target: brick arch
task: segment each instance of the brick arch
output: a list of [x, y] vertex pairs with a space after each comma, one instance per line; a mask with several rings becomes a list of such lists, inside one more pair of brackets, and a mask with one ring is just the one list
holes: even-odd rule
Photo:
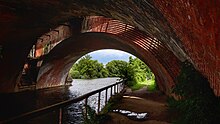
[[212, 88], [214, 92], [217, 96], [220, 96], [220, 56], [220, 50], [219, 52], [220, 44], [220, 18], [219, 14], [220, 8], [220, 1], [218, 0], [217, 1], [213, 0], [208, 1], [202, 0], [195, 0], [191, 1], [187, 0], [178, 1], [172, 0], [154, 0], [155, 5], [158, 9], [168, 21], [175, 32], [180, 39], [183, 47], [197, 70], [201, 72], [209, 81]]
[[[220, 37], [219, 22], [220, 18], [219, 14], [220, 2], [219, 0], [212, 0], [208, 1], [204, 0], [193, 0], [195, 1], [183, 0], [179, 1], [173, 0], [140, 0], [118, 1], [113, 0], [88, 2], [88, 0], [60, 1], [53, 1], [47, 0], [43, 1], [35, 0], [31, 2], [27, 1], [2, 1], [0, 8], [2, 10], [0, 23], [0, 46], [4, 49], [0, 51], [3, 55], [0, 62], [1, 71], [0, 72], [0, 92], [13, 92], [14, 84], [19, 73], [24, 63], [23, 61], [27, 55], [29, 49], [38, 37], [47, 32], [53, 27], [74, 17], [78, 17], [96, 15], [100, 15], [122, 21], [135, 27], [143, 31], [151, 37], [156, 38], [160, 41], [176, 55], [178, 59], [182, 61], [188, 59], [193, 63], [197, 70], [201, 71], [203, 75], [207, 77], [216, 95], [220, 96], [220, 54], [219, 50], [220, 48], [219, 41]], [[162, 59], [160, 61], [164, 67], [169, 68], [169, 62], [167, 63]], [[167, 73], [173, 73], [171, 71]], [[143, 45], [147, 43], [142, 43]], [[175, 57], [173, 61], [175, 62]]]
[[[150, 44], [148, 42], [145, 38], [141, 40], [136, 42], [137, 45], [142, 46], [146, 50], [145, 46], [149, 47], [149, 50], [154, 57], [156, 57], [160, 64], [174, 80], [178, 71], [178, 64], [179, 60], [175, 57], [173, 57], [173, 53], [181, 60], [185, 60], [186, 56], [181, 48], [181, 44], [178, 44], [178, 39], [172, 31], [172, 29], [169, 24], [163, 16], [154, 5], [153, 0], [145, 1], [146, 0], [134, 1], [111, 1], [113, 0], [98, 2], [93, 2], [88, 4], [88, 0], [61, 1], [54, 2], [45, 0], [40, 2], [38, 0], [31, 2], [21, 1], [13, 1], [1, 2], [4, 12], [3, 17], [5, 18], [0, 22], [4, 22], [3, 28], [8, 30], [1, 30], [0, 33], [7, 32], [6, 35], [0, 36], [1, 41], [5, 42], [9, 47], [8, 53], [13, 49], [13, 41], [18, 40], [10, 37], [17, 37], [21, 31], [23, 40], [21, 48], [23, 50], [15, 50], [18, 55], [22, 55], [19, 60], [19, 64], [15, 64], [10, 69], [10, 75], [5, 74], [0, 72], [3, 77], [9, 77], [7, 78], [0, 78], [1, 86], [1, 91], [7, 91], [12, 90], [15, 82], [16, 76], [10, 81], [8, 80], [12, 73], [17, 74], [20, 72], [17, 68], [22, 68], [24, 60], [26, 56], [24, 52], [24, 48], [27, 44], [30, 45], [30, 41], [34, 42], [35, 38], [39, 37], [46, 32], [52, 28], [49, 26], [54, 26], [66, 21], [72, 19], [72, 17], [78, 17], [94, 15], [103, 15], [103, 16], [115, 19], [120, 20], [128, 24], [133, 25], [137, 29], [141, 30], [147, 34], [151, 37]], [[155, 41], [154, 38], [158, 39], [159, 41], [164, 43], [164, 45], [158, 45], [164, 49], [154, 49], [155, 46], [153, 45]], [[18, 59], [15, 59], [17, 55], [12, 54], [9, 55], [7, 60], [17, 61]], [[25, 34], [30, 34], [30, 37], [34, 37], [33, 39], [27, 38]], [[8, 65], [6, 60], [0, 67]], [[28, 8], [24, 8], [19, 6], [24, 4]], [[128, 31], [128, 34], [135, 33], [134, 31]], [[26, 55], [28, 50], [28, 48], [25, 48]], [[7, 90], [4, 89], [3, 86], [7, 86]], [[123, 39], [125, 40], [129, 39], [129, 35], [128, 37]], [[22, 16], [24, 11], [26, 16]], [[5, 67], [4, 71], [8, 70]], [[168, 48], [163, 48], [166, 46]], [[173, 84], [173, 81], [170, 83]], [[170, 50], [166, 49], [169, 48]], [[172, 56], [165, 56], [170, 55]]]
[[[149, 36], [146, 32], [140, 30], [136, 27], [126, 24], [124, 22], [117, 20], [106, 18], [99, 16], [90, 16], [85, 18], [83, 22], [82, 32], [103, 32], [112, 34], [116, 35], [126, 41], [131, 42], [144, 50], [152, 55], [159, 61], [172, 77], [174, 79], [176, 78], [179, 73], [180, 61], [183, 59], [178, 58], [175, 53], [171, 52], [169, 48], [166, 43], [162, 42], [156, 38], [154, 37]], [[174, 52], [178, 53], [178, 50]]]
[[174, 80], [165, 67], [150, 53], [145, 50], [144, 49], [133, 42], [128, 42], [115, 35], [104, 33], [96, 33], [92, 32], [94, 33], [86, 33], [82, 34], [79, 36], [70, 38], [57, 45], [48, 55], [45, 59], [44, 62], [43, 66], [41, 68], [38, 77], [37, 89], [38, 88], [52, 87], [55, 86], [64, 85], [66, 77], [70, 69], [74, 62], [82, 56], [89, 52], [101, 49], [116, 49], [128, 52], [138, 57], [144, 61], [152, 70], [156, 77], [156, 79], [160, 89], [168, 94], [169, 94], [171, 86], [174, 84]]

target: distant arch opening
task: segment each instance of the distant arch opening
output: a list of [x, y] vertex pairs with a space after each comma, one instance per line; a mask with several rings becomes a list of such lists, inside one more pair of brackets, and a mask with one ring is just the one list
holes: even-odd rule
[[100, 50], [94, 51], [87, 54], [82, 57], [75, 62], [71, 68], [67, 77], [67, 81], [70, 83], [75, 79], [94, 79], [103, 78], [116, 77], [123, 80], [126, 80], [126, 85], [130, 87], [133, 90], [137, 90], [146, 87], [151, 91], [155, 90], [156, 88], [155, 76], [151, 70], [145, 63], [135, 56], [129, 53], [123, 51], [112, 49], [102, 49]]
[[39, 72], [36, 87], [38, 89], [57, 86], [64, 85], [69, 71], [74, 62], [75, 62], [81, 57], [87, 53], [97, 50], [102, 49], [116, 49], [125, 51], [131, 53], [147, 63], [154, 73], [159, 89], [167, 94], [171, 93], [169, 89], [173, 84], [174, 86], [174, 81], [171, 76], [167, 71], [153, 55], [147, 51], [142, 47], [134, 43], [108, 33], [89, 32], [78, 35], [78, 37], [71, 37], [65, 40], [52, 49], [48, 54], [44, 60]]

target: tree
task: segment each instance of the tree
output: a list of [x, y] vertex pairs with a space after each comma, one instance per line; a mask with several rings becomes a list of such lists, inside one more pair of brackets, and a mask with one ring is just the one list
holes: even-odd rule
[[120, 60], [114, 60], [106, 64], [106, 66], [104, 69], [104, 65], [96, 60], [92, 60], [92, 57], [88, 55], [82, 57], [78, 62], [73, 65], [70, 71], [70, 74], [72, 78], [88, 79], [95, 78], [114, 77], [119, 77], [123, 79], [125, 79], [129, 82], [128, 85], [131, 86], [132, 86], [139, 82], [143, 82], [147, 80], [148, 79], [154, 79], [154, 75], [153, 74], [147, 65], [139, 59], [137, 58], [132, 58], [130, 55], [129, 60], [129, 62], [124, 61]]
[[127, 77], [128, 81], [127, 84], [128, 86], [132, 86], [138, 83], [145, 82], [147, 80], [154, 80], [155, 78], [154, 74], [152, 73], [150, 69], [144, 62], [137, 58], [132, 58], [130, 55], [129, 60], [129, 61], [127, 69]]
[[76, 79], [80, 79], [81, 77], [80, 78], [80, 73], [77, 69], [77, 64], [78, 63], [74, 64], [70, 70], [69, 75], [72, 77], [70, 78]]
[[123, 79], [127, 77], [127, 67], [128, 63], [126, 61], [118, 60], [114, 60], [106, 64], [106, 69], [108, 70], [110, 78], [111, 77], [118, 77], [123, 78]]
[[70, 74], [72, 78], [88, 79], [95, 78], [99, 78], [108, 77], [108, 73], [106, 69], [104, 67], [102, 63], [100, 63], [96, 60], [92, 60], [92, 57], [89, 55], [87, 55], [83, 57], [77, 62], [79, 63], [75, 63], [72, 67], [70, 71]]

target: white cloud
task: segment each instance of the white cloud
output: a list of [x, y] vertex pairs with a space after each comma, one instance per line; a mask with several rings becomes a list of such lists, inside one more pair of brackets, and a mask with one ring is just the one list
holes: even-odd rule
[[123, 51], [110, 49], [106, 49], [104, 50], [100, 50], [89, 53], [91, 55], [97, 55], [95, 56], [99, 55], [101, 57], [122, 57], [126, 55], [127, 57], [127, 55], [130, 56], [134, 56], [129, 53]]
[[[121, 60], [129, 62], [127, 61], [129, 61], [129, 57], [132, 56], [134, 58], [136, 57], [131, 54], [123, 51], [111, 49], [102, 49], [104, 50], [99, 50], [89, 53], [89, 54], [92, 58], [93, 60], [97, 60], [105, 65], [106, 64], [111, 61], [114, 60]], [[76, 63], [80, 60], [79, 58]]]

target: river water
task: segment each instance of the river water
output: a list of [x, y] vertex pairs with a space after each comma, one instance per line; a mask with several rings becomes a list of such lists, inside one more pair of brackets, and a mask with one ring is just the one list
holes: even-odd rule
[[[113, 84], [117, 82], [119, 78], [102, 78], [98, 79], [91, 79], [87, 80], [83, 79], [74, 79], [72, 82], [72, 86], [69, 88], [70, 94], [69, 94], [72, 98], [73, 96], [77, 97], [90, 92], [107, 86]], [[84, 101], [80, 101], [82, 102], [75, 103], [71, 105], [64, 108], [63, 117], [63, 121], [61, 121], [65, 124], [82, 124], [83, 122], [83, 112], [82, 114], [83, 109]], [[89, 97], [88, 101], [88, 105], [97, 111], [98, 106], [98, 94], [96, 94], [94, 95]], [[100, 105], [101, 103], [101, 108], [103, 108], [105, 104], [105, 89], [101, 94], [101, 98]], [[110, 87], [108, 90], [108, 100], [110, 97]]]

